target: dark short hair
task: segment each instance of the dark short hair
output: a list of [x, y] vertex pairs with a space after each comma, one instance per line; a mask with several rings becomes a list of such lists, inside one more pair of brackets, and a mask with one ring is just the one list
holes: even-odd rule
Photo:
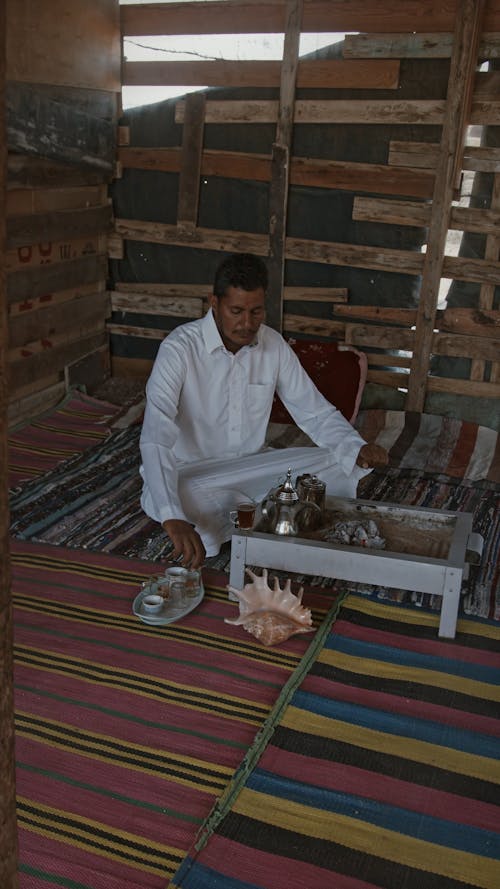
[[229, 256], [220, 263], [215, 274], [213, 291], [215, 296], [223, 298], [229, 287], [241, 288], [246, 291], [253, 291], [261, 288], [266, 292], [268, 283], [268, 274], [266, 265], [260, 257], [249, 253], [237, 253]]

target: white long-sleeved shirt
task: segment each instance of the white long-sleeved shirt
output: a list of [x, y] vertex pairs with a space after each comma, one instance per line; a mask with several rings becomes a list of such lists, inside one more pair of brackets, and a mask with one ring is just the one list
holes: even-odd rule
[[322, 396], [302, 367], [294, 352], [279, 333], [264, 325], [260, 326], [255, 344], [243, 347], [233, 354], [224, 347], [211, 310], [201, 319], [182, 325], [169, 334], [160, 346], [146, 390], [147, 401], [140, 443], [142, 460], [141, 472], [148, 495], [149, 514], [159, 522], [172, 518], [186, 519], [178, 493], [178, 469], [181, 464], [191, 464], [212, 458], [232, 460], [258, 452], [263, 449], [274, 396], [276, 391], [297, 424], [319, 447], [328, 447], [345, 476], [351, 473], [361, 446], [365, 443], [341, 413]]

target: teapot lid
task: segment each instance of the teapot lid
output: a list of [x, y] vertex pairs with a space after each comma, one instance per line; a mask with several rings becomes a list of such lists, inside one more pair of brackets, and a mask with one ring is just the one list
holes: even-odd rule
[[299, 497], [292, 483], [291, 477], [292, 471], [290, 467], [287, 472], [287, 476], [283, 485], [278, 490], [275, 498], [281, 502], [292, 503], [299, 501]]

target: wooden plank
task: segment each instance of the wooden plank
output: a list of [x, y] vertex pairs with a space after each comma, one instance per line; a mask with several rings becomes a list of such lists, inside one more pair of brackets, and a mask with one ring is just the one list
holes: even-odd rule
[[[494, 261], [499, 259], [500, 243], [500, 239], [497, 226], [497, 231], [493, 230], [488, 236], [486, 240], [485, 251], [485, 259]], [[482, 310], [491, 310], [493, 307], [495, 291], [496, 288], [494, 283], [490, 283], [481, 285], [479, 300], [479, 308]], [[470, 378], [473, 380], [480, 380], [484, 379], [486, 367], [483, 359], [487, 359], [486, 354], [472, 362]], [[500, 173], [494, 176], [491, 201], [490, 206], [496, 210], [500, 210]], [[500, 349], [495, 357], [492, 359], [495, 363], [492, 369], [492, 376], [496, 381], [500, 370]]]
[[107, 242], [106, 235], [90, 234], [85, 237], [71, 240], [57, 241], [41, 241], [32, 245], [26, 245], [9, 250], [6, 255], [6, 269], [10, 273], [20, 268], [36, 267], [57, 262], [64, 262], [94, 253], [101, 253]]
[[442, 272], [442, 277], [473, 282], [498, 285], [500, 278], [500, 263], [496, 261], [481, 260], [471, 259], [467, 257], [461, 257], [445, 256], [443, 261]]
[[[354, 201], [352, 218], [358, 221], [367, 221], [379, 224], [393, 224], [411, 226], [425, 226], [429, 224], [431, 216], [431, 206], [414, 202], [394, 201], [373, 198], [355, 197]], [[474, 232], [496, 236], [500, 226], [500, 209], [487, 210], [465, 207], [452, 207], [450, 219], [450, 229], [463, 231]]]
[[20, 269], [11, 273], [8, 277], [7, 288], [8, 302], [15, 302], [49, 293], [103, 280], [107, 278], [107, 257], [103, 255], [91, 255], [61, 263], [56, 263], [38, 267]]
[[7, 78], [11, 80], [76, 86], [96, 90], [100, 89], [118, 92], [120, 88], [120, 39], [118, 6], [106, 0], [92, 0], [91, 8], [86, 0], [72, 0], [69, 5], [66, 0], [44, 0], [42, 16], [39, 0], [7, 0]]
[[[205, 60], [201, 61], [161, 61], [123, 62], [123, 85], [144, 85], [148, 86], [169, 85], [212, 87], [264, 87], [279, 86], [281, 77], [281, 61], [270, 61]], [[297, 87], [302, 88], [396, 89], [399, 84], [399, 61], [376, 61], [368, 60], [352, 61], [341, 59], [319, 59], [315, 60], [298, 60]]]
[[461, 357], [484, 361], [497, 361], [500, 354], [500, 336], [495, 338], [489, 338], [473, 336], [469, 337], [451, 334], [438, 333], [433, 336], [432, 349], [433, 354], [455, 357]]
[[437, 325], [441, 332], [454, 332], [465, 335], [483, 337], [491, 336], [495, 337], [500, 329], [500, 310], [453, 307], [437, 313]]
[[288, 301], [301, 301], [326, 302], [335, 304], [347, 302], [348, 296], [348, 289], [344, 288], [291, 286], [284, 286], [284, 299]]
[[[451, 58], [453, 38], [453, 33], [410, 33], [345, 34], [343, 57], [348, 59], [435, 58]], [[479, 45], [479, 56], [483, 59], [495, 59], [500, 58], [500, 33], [482, 33]]]
[[289, 188], [289, 163], [291, 148], [293, 126], [301, 24], [303, 11], [303, 0], [288, 0], [286, 7], [284, 47], [281, 69], [279, 105], [275, 141], [272, 147], [271, 168], [271, 179], [269, 195], [269, 255], [268, 262], [267, 323], [278, 331], [282, 331], [283, 315], [283, 297], [288, 196]]
[[108, 171], [90, 169], [55, 162], [45, 158], [19, 154], [10, 151], [8, 155], [8, 188], [35, 188], [96, 185], [109, 182], [109, 175]]
[[[18, 847], [16, 807], [15, 740], [13, 690], [13, 621], [11, 587], [11, 572], [9, 542], [9, 505], [8, 484], [9, 462], [7, 433], [7, 410], [9, 386], [7, 356], [8, 334], [6, 287], [6, 271], [4, 259], [6, 230], [5, 225], [5, 212], [0, 212], [0, 825], [0, 884], [7, 889], [18, 889]], [[0, 54], [0, 193], [3, 206], [7, 184], [5, 110], [5, 88], [6, 66], [4, 49], [6, 38], [6, 13], [5, 4], [0, 4], [0, 39], [2, 47]]]
[[115, 283], [115, 290], [124, 293], [130, 292], [135, 293], [156, 295], [168, 298], [178, 298], [182, 299], [199, 298], [205, 299], [212, 293], [212, 284], [172, 284], [141, 282], [124, 282], [120, 281]]
[[400, 368], [405, 369], [410, 367], [411, 359], [408, 355], [389, 353], [383, 353], [385, 354], [368, 352], [363, 346], [356, 347], [363, 350], [366, 354], [369, 366], [391, 368]]
[[476, 61], [478, 24], [482, 15], [482, 3], [477, 4], [470, 0], [458, 0], [458, 8], [448, 87], [446, 112], [443, 127], [427, 247], [424, 260], [420, 299], [417, 315], [415, 345], [408, 392], [407, 410], [423, 411], [441, 276], [446, 276], [443, 259], [455, 184], [455, 170], [457, 157], [462, 148], [462, 107], [468, 96], [468, 82], [471, 66], [469, 55]]
[[111, 307], [114, 312], [119, 311], [130, 313], [149, 314], [161, 316], [172, 316], [188, 318], [201, 318], [203, 314], [203, 299], [193, 298], [178, 299], [138, 292], [111, 292]]
[[[51, 353], [60, 348], [86, 337], [104, 332], [105, 328], [104, 317], [95, 317], [90, 320], [76, 324], [70, 330], [51, 334], [50, 338], [37, 338], [21, 346], [14, 346], [8, 351], [9, 363], [13, 366], [24, 361], [30, 361], [38, 355]], [[58, 367], [54, 366], [53, 370], [63, 370], [63, 365]], [[74, 358], [67, 358], [65, 364], [70, 363]], [[77, 355], [75, 361], [82, 356]]]
[[11, 82], [7, 84], [7, 141], [10, 150], [37, 154], [47, 158], [97, 168], [109, 174], [113, 171], [115, 146], [115, 122], [78, 109], [71, 101], [64, 102], [50, 94], [48, 88], [43, 92], [35, 85]]
[[9, 403], [8, 410], [8, 423], [10, 429], [22, 422], [28, 421], [34, 417], [46, 411], [60, 402], [66, 393], [66, 390], [64, 381], [54, 381], [49, 377], [50, 382], [43, 380], [39, 381], [42, 385], [41, 389], [22, 397], [20, 397], [19, 390]]
[[358, 318], [370, 321], [374, 321], [409, 327], [413, 326], [416, 320], [417, 314], [417, 309], [393, 307], [358, 305], [349, 304], [335, 306], [335, 314], [342, 317]]
[[101, 206], [109, 203], [104, 186], [94, 186], [70, 188], [24, 189], [11, 189], [6, 196], [6, 210], [7, 216], [26, 215], [32, 213], [43, 213], [57, 211], [95, 207]]
[[110, 321], [106, 326], [106, 329], [110, 335], [150, 339], [159, 340], [163, 340], [169, 331], [162, 328], [148, 328], [131, 325], [118, 324]]
[[[439, 154], [439, 145], [432, 143], [411, 142], [391, 141], [388, 160], [389, 165], [402, 166], [410, 166], [427, 169], [435, 169]], [[462, 170], [489, 172], [500, 172], [500, 149], [477, 146], [470, 146], [466, 145], [463, 150], [462, 165]]]
[[54, 337], [64, 332], [73, 335], [74, 330], [83, 325], [100, 323], [104, 328], [104, 322], [110, 313], [110, 301], [107, 293], [104, 292], [42, 308], [36, 311], [10, 318], [9, 331], [9, 349], [17, 349], [35, 341], [44, 340], [48, 349]]
[[191, 230], [196, 226], [198, 217], [200, 179], [201, 173], [201, 161], [203, 146], [205, 99], [204, 93], [191, 93], [186, 100], [186, 112], [183, 127], [182, 156], [179, 184], [179, 189], [177, 213], [177, 223], [180, 228]]
[[30, 297], [19, 302], [14, 302], [9, 305], [9, 318], [11, 319], [31, 313], [45, 307], [58, 305], [66, 302], [93, 294], [97, 291], [103, 293], [105, 286], [105, 282], [103, 281], [98, 284], [93, 283], [75, 288], [71, 288], [53, 293], [48, 293], [34, 297]]
[[[324, 242], [288, 237], [286, 241], [286, 258], [321, 263], [383, 270], [412, 275], [421, 274], [424, 259], [423, 254], [412, 251], [394, 250], [331, 242]], [[182, 246], [187, 245], [197, 248], [228, 252], [253, 252], [259, 255], [268, 255], [268, 236], [248, 233], [198, 227], [195, 237], [182, 235], [175, 226], [162, 223], [133, 220], [115, 219], [116, 231], [126, 239]], [[485, 268], [485, 275], [493, 270]]]
[[[255, 33], [257, 25], [259, 33], [283, 33], [285, 20], [285, 0], [211, 0], [213, 2], [121, 5], [120, 9], [121, 27], [123, 36]], [[383, 7], [378, 0], [319, 0], [310, 0], [305, 5], [302, 26], [302, 32], [373, 32], [378, 33], [453, 32], [455, 9], [455, 3], [438, 4], [433, 0], [385, 0]], [[488, 8], [484, 24], [485, 31], [500, 31], [500, 13], [495, 4]]]
[[283, 317], [283, 327], [286, 333], [299, 333], [326, 338], [329, 337], [336, 338], [340, 340], [344, 340], [344, 322], [332, 321], [325, 319], [321, 319], [304, 316], [285, 313]]
[[9, 217], [7, 221], [7, 247], [11, 249], [23, 246], [37, 244], [64, 238], [69, 239], [77, 238], [90, 234], [105, 232], [111, 228], [112, 212], [111, 206], [85, 208], [75, 208], [68, 210]]
[[[290, 161], [290, 184], [313, 187], [376, 192], [380, 194], [406, 195], [410, 197], [429, 198], [433, 195], [434, 171], [431, 163], [426, 171], [408, 166], [403, 168], [379, 164], [371, 164], [308, 158], [292, 157]], [[216, 150], [205, 150], [202, 157], [201, 172], [202, 176], [220, 176], [224, 178], [248, 179], [269, 182], [271, 174], [271, 156]], [[128, 148], [119, 150], [120, 163], [125, 168], [160, 170], [167, 172], [179, 172], [181, 164], [181, 148]]]
[[[446, 101], [438, 99], [423, 100], [341, 100], [310, 100], [296, 100], [294, 119], [295, 124], [333, 123], [356, 124], [403, 124], [442, 125]], [[206, 103], [206, 124], [231, 124], [276, 123], [278, 115], [278, 100], [213, 100]], [[499, 123], [500, 119], [496, 120], [497, 112], [493, 113], [490, 103], [479, 103], [479, 109], [474, 111], [481, 119], [474, 122]], [[185, 110], [185, 101], [181, 100], [176, 103], [175, 116], [176, 123], [183, 123]]]
[[464, 395], [473, 398], [489, 398], [496, 399], [500, 398], [500, 384], [491, 382], [479, 382], [454, 378], [450, 379], [430, 375], [428, 385], [428, 391], [443, 392], [452, 395]]
[[402, 328], [394, 327], [381, 327], [374, 325], [346, 324], [346, 342], [355, 345], [369, 346], [389, 350], [412, 351], [414, 343], [414, 331]]
[[77, 360], [87, 354], [96, 350], [107, 342], [107, 333], [99, 332], [74, 341], [62, 343], [48, 350], [34, 353], [31, 357], [25, 357], [11, 363], [12, 392], [14, 392], [43, 376], [48, 376], [68, 364]]

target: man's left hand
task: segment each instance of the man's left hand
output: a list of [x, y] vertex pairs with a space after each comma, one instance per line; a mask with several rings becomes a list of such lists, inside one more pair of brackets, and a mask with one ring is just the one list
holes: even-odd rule
[[384, 448], [374, 443], [367, 443], [361, 447], [356, 462], [357, 465], [364, 469], [386, 466], [388, 463], [388, 453]]

